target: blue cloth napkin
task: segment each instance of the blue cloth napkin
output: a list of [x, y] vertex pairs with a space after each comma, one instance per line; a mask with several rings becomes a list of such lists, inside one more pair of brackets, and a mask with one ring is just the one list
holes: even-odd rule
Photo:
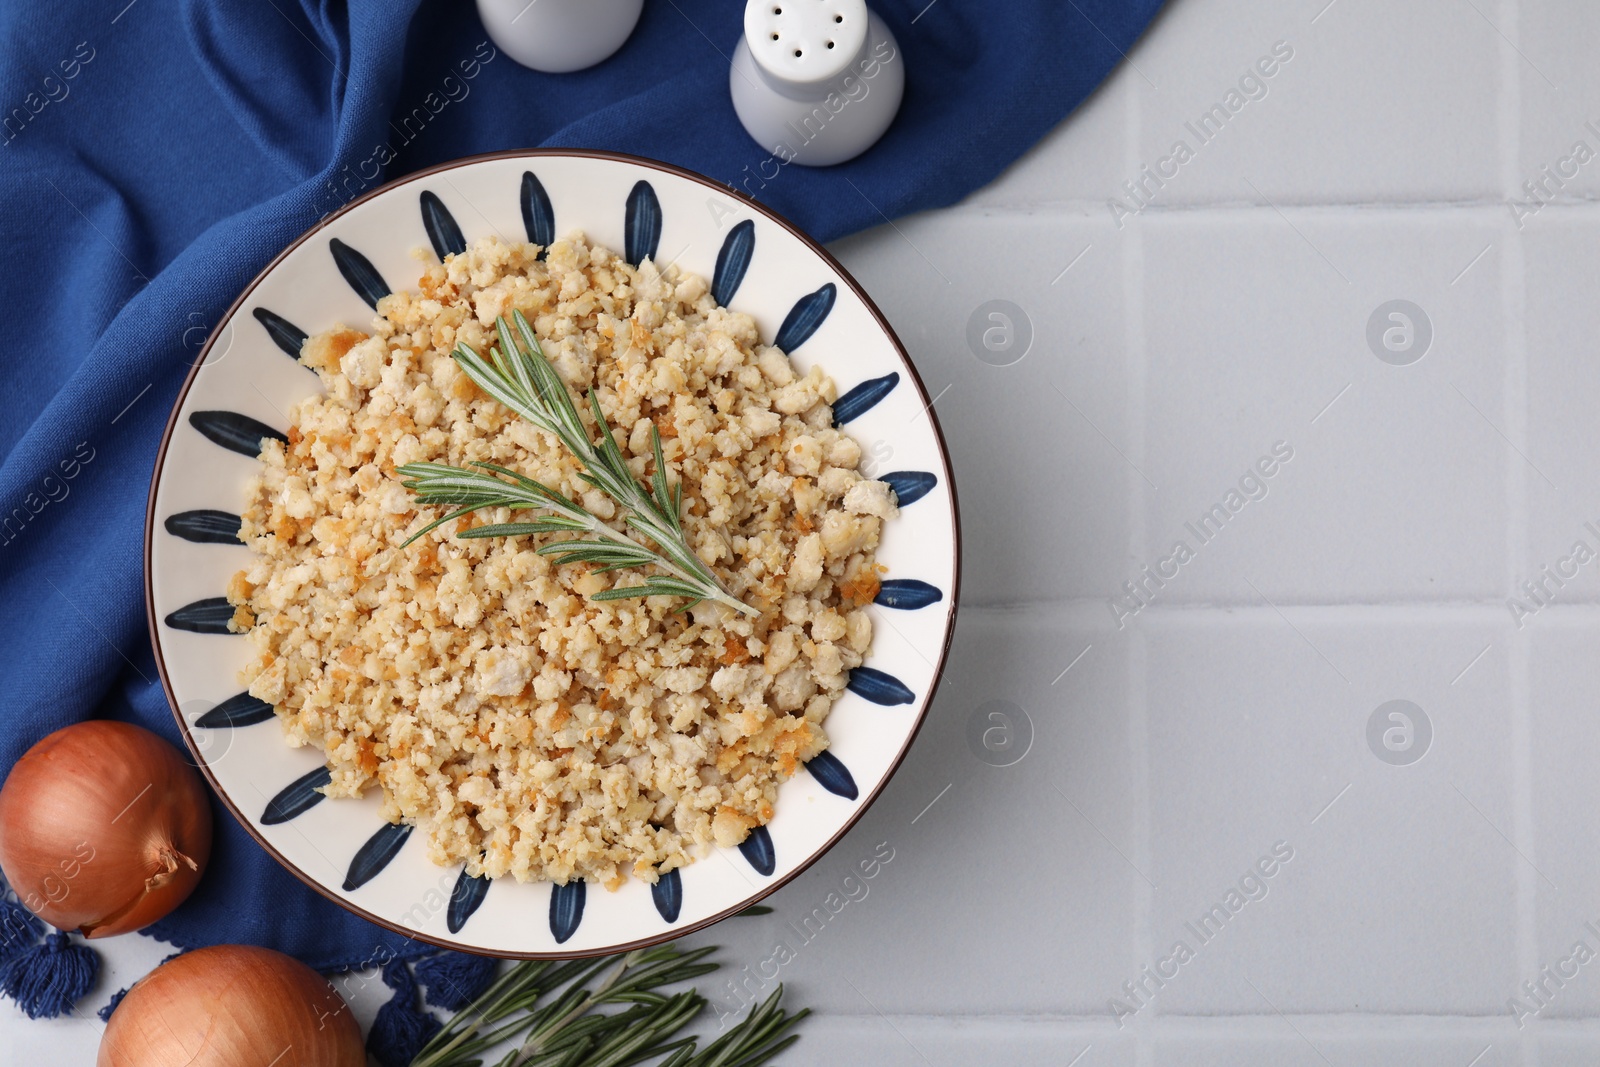
[[[143, 602], [142, 539], [148, 485], [158, 441], [184, 375], [222, 311], [275, 254], [347, 197], [420, 167], [470, 153], [543, 145], [612, 149], [659, 158], [745, 188], [824, 241], [958, 199], [991, 179], [1092, 92], [1157, 12], [1161, 0], [872, 0], [899, 38], [907, 76], [904, 107], [886, 137], [863, 157], [831, 169], [786, 166], [776, 182], [747, 181], [769, 157], [739, 126], [728, 96], [728, 59], [742, 32], [743, 0], [649, 0], [638, 28], [620, 53], [591, 71], [555, 76], [528, 71], [494, 50], [471, 5], [457, 0], [66, 0], [60, 4], [0, 4], [0, 239], [11, 264], [0, 305], [5, 380], [0, 417], [0, 621], [6, 655], [0, 687], [0, 771], [49, 731], [95, 715], [138, 722], [179, 743], [152, 658]], [[183, 907], [148, 931], [182, 947], [241, 941], [279, 948], [325, 971], [423, 949], [332, 906], [277, 866], [218, 805], [215, 849], [203, 884]]]

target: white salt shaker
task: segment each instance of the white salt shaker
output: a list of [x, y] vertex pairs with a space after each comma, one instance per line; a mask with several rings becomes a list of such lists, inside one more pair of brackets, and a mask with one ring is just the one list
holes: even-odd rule
[[495, 45], [516, 62], [541, 72], [564, 73], [592, 67], [614, 54], [628, 39], [640, 16], [644, 0], [477, 0], [478, 12]]
[[903, 57], [888, 26], [860, 0], [748, 0], [744, 18], [744, 36], [736, 48], [730, 68], [730, 89], [735, 110], [749, 134], [778, 160], [815, 167], [839, 163], [861, 154], [881, 137], [898, 111], [904, 88]]

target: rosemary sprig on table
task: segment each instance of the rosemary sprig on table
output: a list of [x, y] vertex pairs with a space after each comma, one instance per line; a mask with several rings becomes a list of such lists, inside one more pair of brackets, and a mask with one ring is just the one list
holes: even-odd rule
[[[558, 962], [533, 961], [516, 964], [478, 998], [449, 1021], [412, 1062], [411, 1067], [467, 1067], [483, 1063], [477, 1056], [509, 1040], [521, 1042], [496, 1063], [498, 1067], [618, 1067], [664, 1056], [660, 1067], [759, 1067], [800, 1039], [789, 1031], [810, 1013], [808, 1008], [791, 1014], [781, 1007], [782, 986], [725, 1033], [700, 1049], [696, 1036], [677, 1036], [706, 1004], [706, 998], [694, 990], [669, 995], [660, 989], [718, 970], [715, 963], [701, 961], [715, 949], [703, 948], [687, 952], [670, 945], [592, 960]], [[605, 1006], [617, 1006], [619, 1011], [601, 1012]]]
[[563, 381], [549, 363], [534, 332], [519, 310], [512, 317], [523, 344], [519, 345], [505, 316], [496, 318], [499, 346], [486, 359], [462, 341], [453, 354], [460, 367], [481, 389], [536, 426], [557, 437], [585, 468], [580, 477], [615, 500], [625, 510], [625, 525], [658, 547], [654, 548], [609, 525], [566, 496], [534, 480], [493, 464], [475, 463], [480, 471], [433, 463], [409, 463], [398, 469], [420, 505], [454, 505], [458, 508], [415, 532], [406, 545], [443, 523], [489, 506], [545, 511], [539, 521], [486, 524], [458, 534], [463, 539], [567, 532], [578, 536], [538, 546], [537, 552], [552, 556], [558, 564], [582, 562], [599, 565], [601, 572], [652, 565], [665, 573], [649, 575], [642, 584], [613, 587], [591, 595], [599, 601], [658, 595], [689, 598], [683, 610], [710, 599], [748, 616], [760, 613], [729, 593], [689, 545], [681, 520], [681, 483], [669, 488], [658, 429], [650, 429], [654, 468], [649, 487], [640, 484], [618, 447], [592, 389], [587, 396], [601, 439], [594, 443]]

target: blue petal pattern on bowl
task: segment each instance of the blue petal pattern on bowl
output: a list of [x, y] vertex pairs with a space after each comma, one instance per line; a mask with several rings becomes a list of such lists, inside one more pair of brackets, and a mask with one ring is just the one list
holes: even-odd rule
[[292, 358], [298, 360], [302, 346], [308, 335], [288, 320], [263, 307], [258, 307], [253, 312], [253, 316], [260, 322], [276, 345]]
[[337, 238], [332, 238], [328, 244], [340, 273], [355, 292], [370, 306], [375, 310], [379, 301], [390, 293], [391, 289], [368, 259], [361, 253]]
[[430, 190], [424, 190], [420, 195], [420, 206], [424, 226], [437, 257], [442, 261], [450, 254], [463, 254], [466, 250], [466, 241], [458, 224], [440, 198]]
[[447, 927], [451, 933], [458, 933], [466, 922], [482, 903], [491, 884], [491, 880], [485, 877], [470, 876], [464, 867], [452, 891], [447, 910]]
[[563, 885], [552, 885], [549, 912], [549, 924], [553, 937], [558, 944], [564, 943], [575, 933], [582, 919], [586, 895], [586, 881], [575, 880]]
[[358, 851], [352, 861], [342, 888], [349, 893], [365, 884], [382, 871], [398, 853], [413, 829], [412, 825], [404, 823], [383, 825]]
[[662, 226], [662, 213], [658, 198], [649, 182], [641, 179], [632, 189], [626, 201], [625, 232], [625, 255], [628, 262], [637, 267], [647, 259], [653, 258], [657, 254]]
[[677, 922], [683, 902], [683, 893], [681, 873], [676, 868], [662, 875], [652, 887], [652, 899], [659, 914], [669, 924]]
[[852, 669], [846, 688], [874, 703], [887, 706], [914, 703], [915, 694], [897, 678], [878, 669], [863, 666]]
[[262, 825], [277, 825], [293, 819], [325, 800], [325, 795], [318, 790], [331, 783], [331, 774], [327, 766], [322, 766], [293, 781], [270, 800], [265, 809], [261, 818]]
[[763, 825], [753, 829], [746, 839], [738, 846], [740, 851], [755, 870], [763, 876], [770, 876], [774, 873], [776, 866], [775, 848], [767, 826]]
[[229, 623], [233, 617], [235, 610], [225, 596], [208, 598], [193, 602], [169, 614], [165, 620], [166, 624], [175, 629], [201, 634], [224, 635], [233, 635], [235, 631], [229, 630]]
[[550, 200], [542, 184], [533, 172], [527, 171], [522, 176], [520, 196], [521, 212], [528, 241], [541, 247], [537, 259], [544, 259], [548, 247], [555, 239], [554, 211]]
[[724, 241], [717, 258], [711, 292], [716, 302], [723, 307], [729, 306], [743, 281], [751, 260], [755, 244], [754, 222], [747, 219], [734, 226]]
[[173, 514], [165, 520], [164, 527], [168, 533], [190, 542], [203, 543], [240, 544], [239, 533], [242, 519], [236, 514], [213, 509], [200, 509]]
[[231, 411], [214, 410], [192, 412], [189, 420], [193, 428], [215, 444], [253, 459], [259, 457], [262, 441], [269, 438], [287, 444], [288, 436], [253, 418]]
[[258, 724], [272, 718], [274, 713], [273, 705], [246, 692], [242, 692], [221, 702], [198, 718], [194, 725], [209, 729], [234, 728]]
[[830, 792], [850, 800], [858, 799], [859, 793], [858, 787], [846, 766], [830, 751], [824, 750], [813, 757], [805, 764], [808, 770], [824, 788]]
[[833, 406], [835, 427], [839, 427], [861, 415], [876, 405], [896, 387], [899, 381], [898, 371], [860, 383], [838, 398]]
[[937, 477], [930, 472], [912, 471], [900, 471], [882, 475], [880, 480], [889, 484], [895, 493], [898, 505], [903, 508], [921, 499], [937, 485]]
[[915, 579], [890, 579], [881, 582], [879, 591], [873, 602], [884, 607], [908, 610], [918, 609], [939, 602], [942, 598], [942, 591], [929, 583]]
[[821, 325], [833, 308], [837, 294], [837, 287], [830, 281], [812, 293], [800, 298], [786, 316], [774, 340], [774, 346], [790, 354], [812, 336]]

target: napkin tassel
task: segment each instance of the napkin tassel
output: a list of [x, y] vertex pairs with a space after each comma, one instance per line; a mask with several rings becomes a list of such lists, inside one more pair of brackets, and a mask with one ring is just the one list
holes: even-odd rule
[[70, 1011], [92, 988], [98, 976], [100, 961], [98, 954], [86, 946], [73, 944], [67, 932], [56, 932], [48, 935], [41, 944], [29, 946], [14, 954], [0, 966], [0, 993], [16, 1000], [20, 1008], [32, 1019], [57, 1017]]
[[422, 1049], [442, 1028], [441, 1022], [430, 1013], [418, 1008], [418, 990], [416, 980], [404, 961], [395, 958], [384, 965], [381, 975], [385, 985], [394, 991], [394, 996], [379, 1008], [367, 1037], [367, 1050], [382, 1067], [407, 1067]]
[[44, 927], [36, 917], [18, 902], [0, 895], [0, 963], [8, 961], [36, 943], [44, 931]]
[[428, 1004], [453, 1012], [462, 1010], [483, 993], [495, 978], [498, 966], [497, 959], [452, 951], [445, 951], [418, 961], [415, 966], [415, 975], [426, 988], [426, 999]]

